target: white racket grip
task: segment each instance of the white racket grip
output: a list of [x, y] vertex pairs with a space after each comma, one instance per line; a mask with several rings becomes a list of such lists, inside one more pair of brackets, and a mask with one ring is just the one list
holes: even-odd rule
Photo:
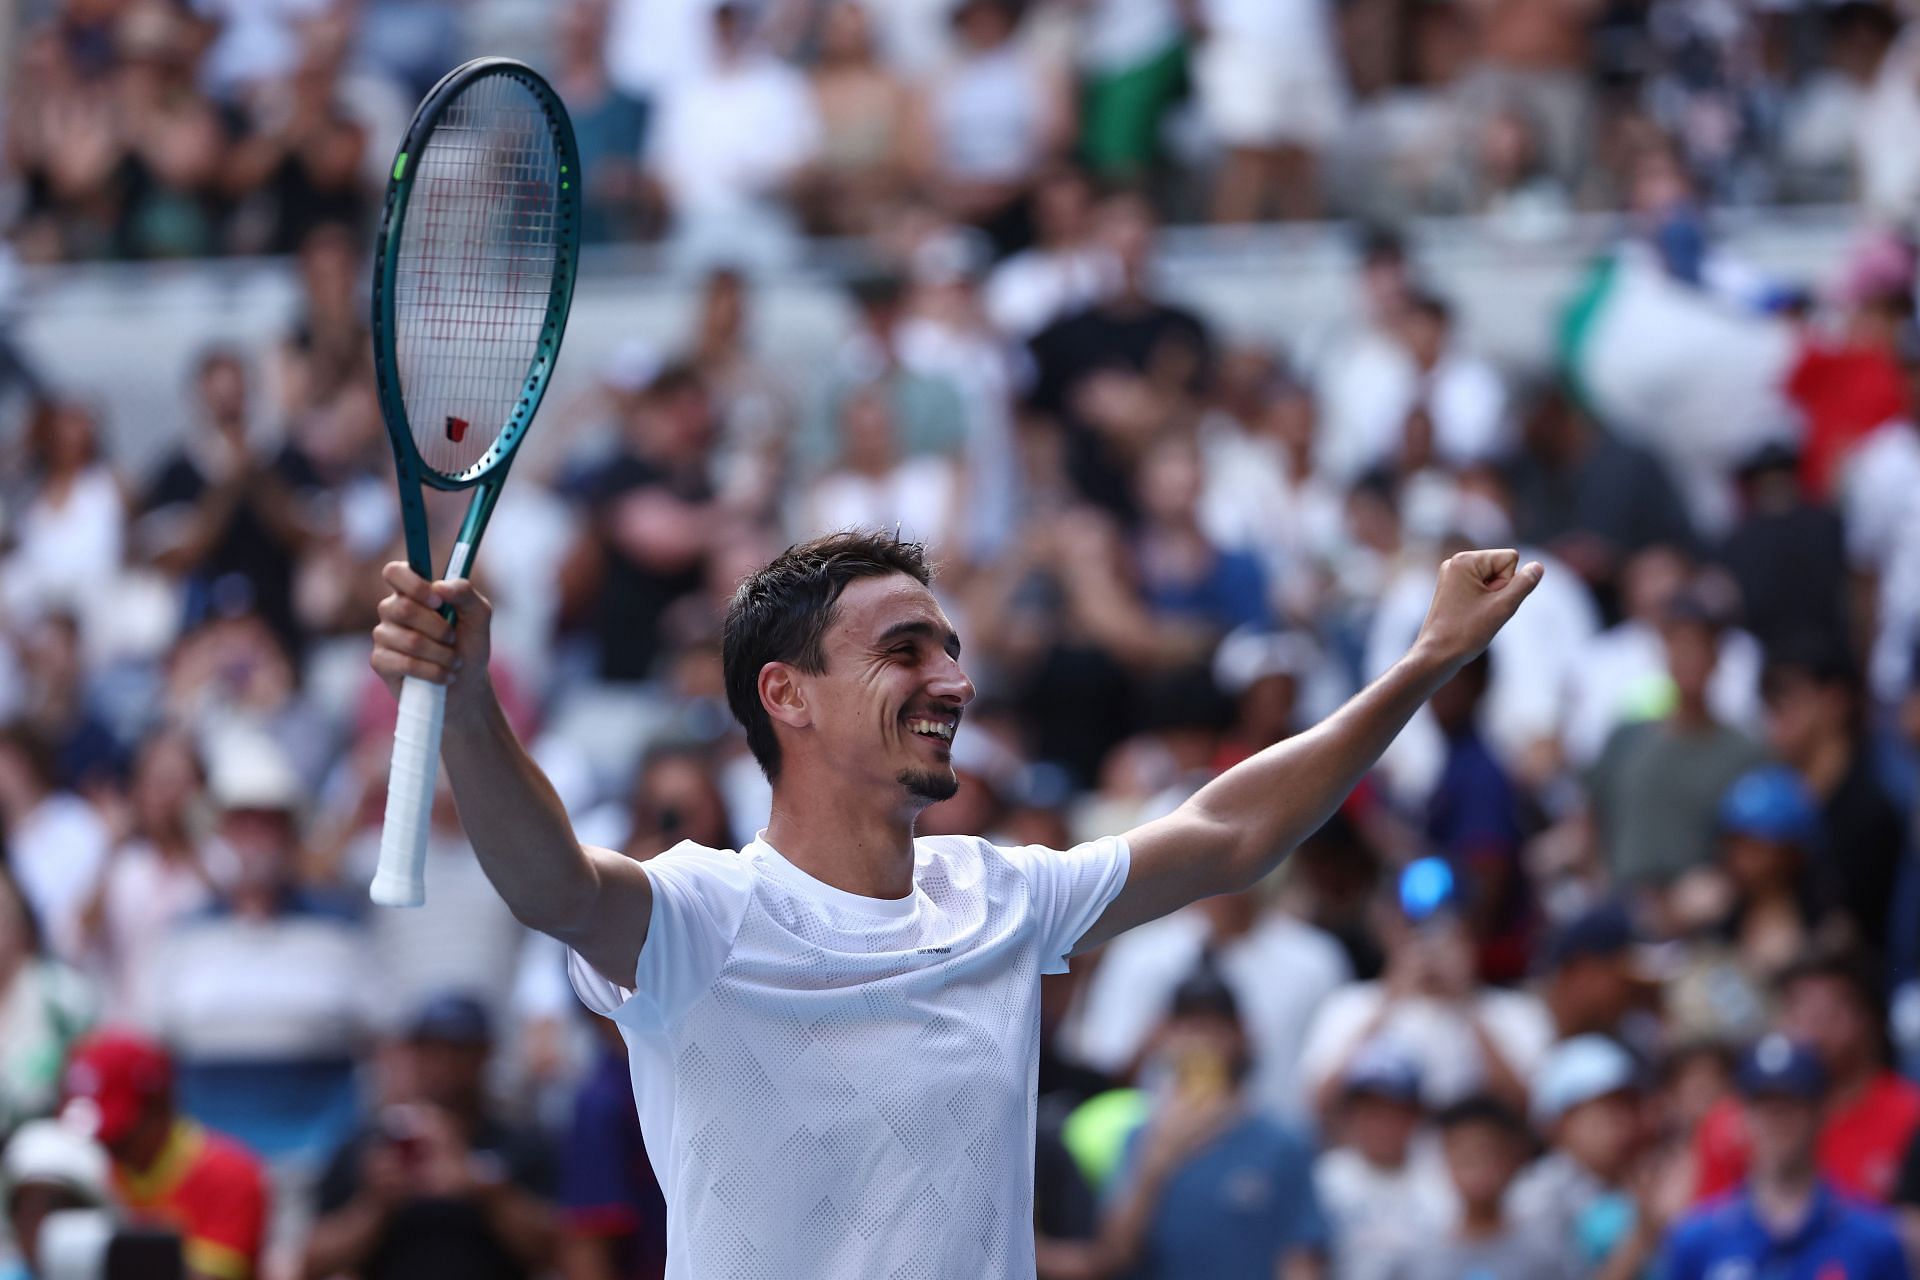
[[377, 870], [370, 889], [371, 900], [381, 906], [407, 907], [423, 905], [425, 897], [424, 866], [439, 759], [446, 695], [446, 686], [409, 676], [402, 683]]

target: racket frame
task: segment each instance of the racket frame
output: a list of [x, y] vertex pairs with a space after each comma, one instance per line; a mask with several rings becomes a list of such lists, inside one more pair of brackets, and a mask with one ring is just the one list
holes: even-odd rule
[[[448, 71], [422, 101], [394, 158], [375, 249], [371, 323], [376, 383], [381, 412], [395, 455], [408, 562], [423, 578], [435, 578], [422, 486], [449, 492], [479, 488], [467, 510], [447, 569], [451, 576], [463, 576], [491, 516], [508, 469], [549, 385], [567, 322], [577, 275], [581, 213], [581, 171], [573, 125], [557, 94], [543, 77], [516, 59], [483, 56]], [[406, 411], [398, 361], [394, 287], [408, 207], [417, 171], [414, 161], [422, 155], [447, 108], [475, 82], [491, 76], [507, 76], [528, 89], [541, 108], [560, 161], [556, 267], [537, 349], [509, 422], [483, 456], [456, 476], [438, 472], [421, 460]]]

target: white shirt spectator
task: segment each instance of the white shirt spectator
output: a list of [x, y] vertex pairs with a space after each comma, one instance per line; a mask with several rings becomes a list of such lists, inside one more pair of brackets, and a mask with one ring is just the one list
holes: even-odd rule
[[736, 61], [718, 63], [677, 83], [663, 101], [650, 160], [681, 218], [732, 213], [778, 194], [781, 185], [811, 159], [819, 143], [820, 127], [806, 80], [771, 55], [751, 51]]
[[1433, 370], [1423, 373], [1403, 347], [1378, 335], [1368, 335], [1335, 359], [1320, 384], [1323, 418], [1317, 440], [1320, 448], [1319, 471], [1345, 486], [1399, 453], [1408, 415], [1424, 402], [1433, 423], [1433, 450], [1440, 461], [1457, 466], [1492, 458], [1506, 443], [1507, 393], [1492, 364], [1456, 349], [1443, 355]]
[[1200, 16], [1207, 36], [1196, 55], [1194, 71], [1202, 116], [1214, 137], [1227, 146], [1264, 149], [1291, 143], [1317, 149], [1340, 127], [1345, 109], [1345, 89], [1327, 0], [1203, 0]]
[[1920, 431], [1908, 423], [1892, 423], [1878, 429], [1855, 448], [1844, 465], [1839, 487], [1850, 553], [1856, 567], [1877, 576], [1877, 632], [1873, 640], [1868, 673], [1871, 692], [1879, 700], [1891, 702], [1902, 696], [1914, 678], [1913, 655], [1920, 638], [1920, 505], [1913, 498], [1920, 481]]
[[721, 0], [615, 0], [608, 13], [606, 37], [607, 72], [617, 89], [642, 100], [653, 100], [684, 77], [705, 72], [712, 63], [714, 51], [713, 12]]
[[60, 608], [84, 617], [100, 585], [116, 576], [121, 568], [127, 515], [123, 495], [111, 472], [105, 466], [93, 466], [78, 475], [60, 505], [54, 505], [44, 492], [37, 492], [22, 513], [15, 532], [16, 546], [3, 564], [4, 602], [11, 613], [29, 616]]
[[[1220, 970], [1239, 1000], [1255, 1063], [1250, 1088], [1256, 1104], [1271, 1114], [1292, 1119], [1303, 1113], [1296, 1069], [1309, 1024], [1324, 998], [1352, 976], [1345, 954], [1328, 934], [1283, 912], [1269, 911], [1244, 935], [1225, 943], [1218, 955]], [[1085, 1063], [1110, 1073], [1126, 1069], [1168, 1009], [1174, 991], [1196, 968], [1210, 932], [1204, 911], [1191, 907], [1123, 934], [1109, 944], [1085, 994], [1074, 1046]]]
[[1057, 319], [1083, 309], [1110, 295], [1119, 286], [1120, 270], [1112, 255], [1099, 247], [1087, 246], [1060, 250], [1029, 248], [1006, 259], [990, 274], [985, 287], [985, 305], [990, 320], [1002, 333], [1015, 340], [1027, 340]]
[[139, 1015], [139, 976], [149, 971], [165, 938], [178, 922], [208, 905], [214, 893], [208, 876], [188, 863], [164, 857], [150, 842], [138, 839], [114, 851], [102, 872], [103, 928], [98, 962], [104, 974], [107, 1020], [126, 1023]]
[[[1662, 706], [1671, 687], [1665, 645], [1656, 627], [1630, 618], [1587, 641], [1570, 665], [1567, 709], [1560, 743], [1570, 764], [1582, 769], [1597, 760], [1609, 736], [1619, 725], [1645, 716]], [[1763, 717], [1758, 684], [1764, 657], [1759, 641], [1745, 631], [1729, 630], [1721, 638], [1715, 670], [1708, 685], [1709, 708], [1721, 723], [1757, 733]]]
[[850, 527], [899, 528], [902, 538], [944, 546], [955, 516], [958, 476], [952, 461], [944, 457], [926, 455], [902, 460], [883, 475], [871, 475], [840, 469], [817, 480], [807, 498], [801, 533], [805, 538]]
[[1262, 557], [1276, 606], [1286, 613], [1308, 613], [1316, 601], [1318, 572], [1335, 557], [1346, 540], [1344, 494], [1318, 473], [1294, 476], [1279, 442], [1252, 434], [1221, 414], [1204, 421], [1201, 438], [1206, 483], [1199, 505], [1199, 520], [1211, 540], [1223, 549], [1248, 551]]
[[1405, 1164], [1396, 1170], [1375, 1166], [1353, 1149], [1341, 1147], [1324, 1152], [1315, 1162], [1314, 1182], [1332, 1235], [1332, 1276], [1337, 1280], [1386, 1280], [1396, 1258], [1424, 1243], [1444, 1237], [1458, 1218], [1458, 1203], [1436, 1141], [1416, 1139]]
[[254, 85], [278, 81], [293, 73], [300, 56], [299, 22], [325, 14], [332, 6], [332, 0], [193, 0], [197, 13], [217, 26], [219, 33], [203, 64], [203, 77], [210, 91], [219, 97], [230, 97]]
[[951, 178], [973, 182], [1017, 182], [1030, 177], [1041, 158], [1051, 104], [1046, 72], [1017, 40], [1009, 40], [994, 48], [956, 61], [933, 83], [928, 102], [933, 141], [941, 171]]
[[1868, 92], [1859, 120], [1855, 151], [1863, 206], [1889, 226], [1909, 225], [1920, 211], [1920, 151], [1911, 144], [1920, 130], [1920, 23], [1910, 22], [1885, 57]]
[[109, 830], [90, 803], [68, 792], [54, 792], [43, 798], [7, 836], [7, 857], [24, 896], [39, 923], [50, 951], [65, 962], [76, 963], [81, 952], [80, 913], [95, 884], [111, 844]]
[[[1385, 1041], [1418, 1065], [1424, 1102], [1431, 1108], [1442, 1108], [1475, 1093], [1486, 1084], [1484, 1061], [1472, 1028], [1457, 1006], [1425, 996], [1406, 997], [1382, 1013], [1388, 997], [1381, 982], [1365, 982], [1341, 988], [1324, 1000], [1309, 1030], [1299, 1065], [1301, 1088], [1316, 1091], [1350, 1058], [1360, 1036], [1379, 1021], [1373, 1039]], [[1484, 988], [1473, 997], [1476, 1016], [1512, 1071], [1521, 1079], [1530, 1079], [1553, 1040], [1553, 1023], [1540, 1001], [1528, 993]]]

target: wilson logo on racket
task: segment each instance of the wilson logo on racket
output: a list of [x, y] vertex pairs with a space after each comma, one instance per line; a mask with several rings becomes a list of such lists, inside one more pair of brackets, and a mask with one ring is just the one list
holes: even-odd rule
[[445, 418], [445, 430], [447, 438], [454, 443], [462, 442], [470, 424], [467, 420], [449, 415]]

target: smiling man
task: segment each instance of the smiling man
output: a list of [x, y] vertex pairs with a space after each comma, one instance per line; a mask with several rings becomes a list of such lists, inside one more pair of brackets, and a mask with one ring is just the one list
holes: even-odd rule
[[1032, 1167], [1041, 973], [1065, 972], [1067, 957], [1197, 899], [1250, 886], [1324, 821], [1425, 699], [1486, 645], [1541, 578], [1511, 550], [1459, 554], [1442, 565], [1432, 609], [1409, 655], [1325, 722], [1232, 767], [1171, 814], [1132, 831], [1065, 850], [997, 847], [975, 836], [914, 837], [917, 814], [957, 789], [950, 744], [974, 692], [921, 548], [881, 533], [849, 532], [794, 546], [738, 586], [724, 625], [724, 667], [730, 704], [774, 790], [769, 825], [739, 853], [682, 844], [644, 863], [579, 843], [553, 790], [515, 739], [487, 678], [489, 605], [465, 580], [426, 583], [400, 562], [388, 566], [372, 665], [393, 684], [410, 674], [449, 685], [443, 753], [466, 829], [490, 878], [519, 919], [569, 944], [575, 990], [623, 1033], [648, 1149], [667, 1200], [669, 1278], [909, 1276], [948, 1280], [1033, 1276]]

